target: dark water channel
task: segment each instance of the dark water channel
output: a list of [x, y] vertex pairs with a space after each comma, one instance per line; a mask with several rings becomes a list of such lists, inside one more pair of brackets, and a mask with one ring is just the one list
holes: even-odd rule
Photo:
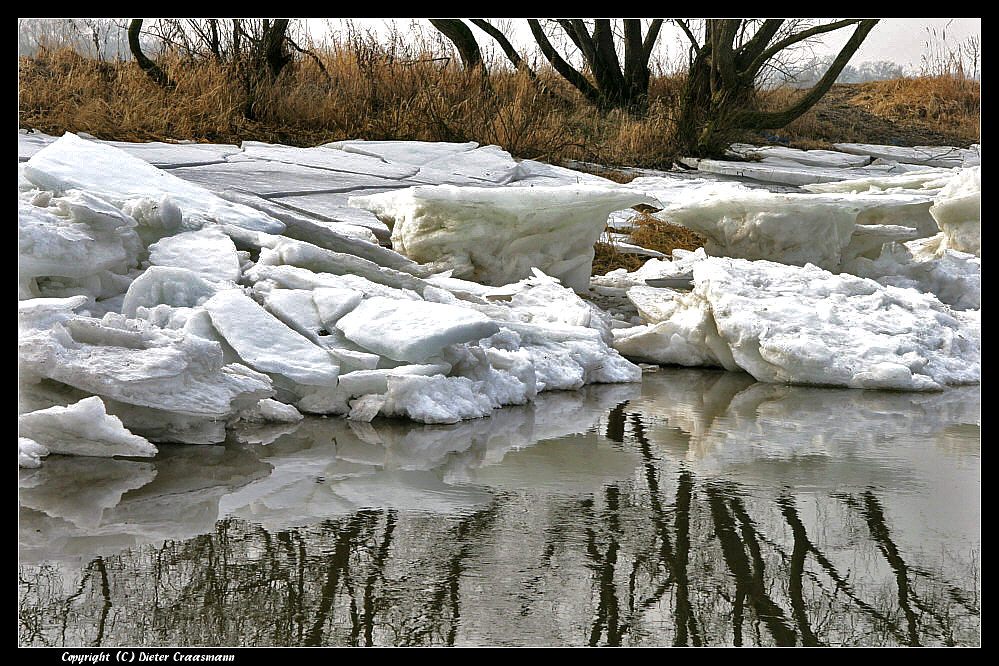
[[920, 394], [772, 386], [756, 383], [745, 374], [665, 368], [647, 375], [641, 386], [592, 386], [578, 392], [542, 395], [535, 406], [499, 410], [490, 418], [441, 427], [314, 418], [294, 427], [239, 430], [226, 447], [160, 446], [161, 454], [150, 461], [49, 457], [39, 470], [20, 470], [18, 637], [20, 645], [975, 645], [980, 643], [981, 464], [979, 387]]

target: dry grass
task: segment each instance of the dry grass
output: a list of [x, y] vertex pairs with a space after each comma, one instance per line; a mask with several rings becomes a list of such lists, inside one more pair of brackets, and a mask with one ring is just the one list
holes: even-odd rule
[[981, 86], [979, 82], [952, 75], [942, 75], [897, 79], [859, 84], [857, 92], [848, 103], [863, 108], [876, 116], [892, 121], [921, 122], [975, 139], [980, 137]]
[[[579, 93], [553, 71], [539, 66], [537, 79], [493, 65], [489, 76], [466, 71], [435, 43], [403, 44], [400, 36], [384, 42], [355, 36], [324, 44], [315, 52], [325, 71], [311, 58], [299, 57], [274, 80], [240, 76], [231, 65], [208, 59], [165, 55], [158, 62], [177, 86], [168, 90], [155, 85], [132, 61], [107, 62], [84, 58], [69, 48], [39, 50], [37, 56], [19, 59], [19, 125], [58, 135], [66, 131], [87, 132], [103, 139], [140, 141], [171, 140], [234, 143], [255, 140], [305, 146], [343, 139], [466, 141], [500, 145], [516, 156], [559, 163], [569, 159], [608, 165], [668, 168], [680, 154], [675, 140], [675, 116], [685, 80], [684, 74], [657, 73], [650, 82], [649, 102], [642, 112], [602, 111], [585, 102]], [[979, 139], [980, 85], [951, 72], [930, 76], [835, 88], [814, 108], [779, 132], [780, 140], [802, 148], [830, 148], [833, 141], [892, 142], [903, 135], [890, 128], [879, 134], [872, 131], [872, 121], [905, 125], [904, 130], [956, 128], [969, 143]], [[758, 102], [762, 109], [780, 109], [801, 92], [781, 88], [759, 92]], [[764, 143], [773, 137], [751, 136], [742, 139]], [[938, 137], [914, 136], [924, 143]]]
[[[705, 239], [689, 229], [654, 217], [650, 212], [639, 212], [629, 220], [632, 225], [631, 243], [669, 255], [674, 249], [695, 250], [704, 245]], [[638, 269], [648, 260], [648, 256], [620, 252], [611, 243], [599, 242], [594, 245], [595, 254], [592, 271], [592, 275], [602, 275], [622, 267], [630, 272]]]
[[[230, 67], [210, 61], [164, 57], [159, 63], [177, 86], [168, 90], [155, 85], [133, 62], [102, 62], [84, 58], [69, 49], [41, 50], [37, 56], [19, 59], [19, 125], [58, 135], [66, 131], [84, 131], [102, 139], [143, 141], [164, 139], [235, 143], [248, 139], [305, 146], [342, 139], [468, 141], [502, 146], [516, 156], [558, 162], [567, 159], [668, 168], [675, 153], [667, 143], [671, 120], [666, 96], [653, 100], [642, 116], [616, 110], [605, 114], [587, 103], [552, 71], [538, 71], [540, 87], [525, 74], [501, 70], [485, 78], [431, 51], [398, 55], [393, 47], [375, 43], [334, 43], [319, 55], [328, 76], [309, 58], [293, 62], [274, 80], [241, 80]], [[658, 82], [659, 91], [676, 89], [677, 82]]]
[[640, 213], [631, 219], [634, 228], [631, 234], [633, 243], [642, 247], [669, 254], [675, 249], [680, 249], [692, 251], [704, 246], [706, 239], [689, 229], [657, 218], [649, 213]]

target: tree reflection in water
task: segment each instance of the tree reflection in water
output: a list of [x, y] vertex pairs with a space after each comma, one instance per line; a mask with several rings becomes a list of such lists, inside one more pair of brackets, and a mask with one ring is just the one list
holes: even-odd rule
[[[753, 483], [729, 475], [700, 472], [675, 450], [689, 449], [697, 428], [685, 429], [630, 402], [621, 402], [602, 419], [601, 431], [570, 436], [579, 446], [594, 439], [632, 461], [633, 475], [559, 489], [479, 479], [492, 501], [460, 510], [429, 512], [397, 507], [364, 508], [296, 527], [266, 528], [243, 515], [218, 519], [211, 533], [121, 548], [78, 565], [44, 558], [19, 565], [19, 640], [22, 645], [357, 645], [554, 644], [625, 645], [960, 645], [980, 642], [978, 551], [935, 554], [902, 545], [919, 541], [920, 533], [898, 536], [913, 525], [893, 524], [883, 487], [809, 489]], [[506, 456], [500, 464], [532, 466], [545, 441]], [[61, 520], [25, 506], [21, 526]], [[255, 458], [246, 468], [260, 476]]]

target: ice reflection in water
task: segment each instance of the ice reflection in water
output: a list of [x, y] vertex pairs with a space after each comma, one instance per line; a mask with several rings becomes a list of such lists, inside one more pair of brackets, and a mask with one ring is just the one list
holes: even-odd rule
[[742, 374], [664, 368], [637, 386], [592, 386], [578, 392], [542, 395], [537, 405], [499, 410], [492, 417], [445, 427], [313, 418], [295, 427], [241, 429], [225, 447], [164, 446], [153, 461], [105, 460], [50, 456], [41, 469], [20, 472], [19, 638], [23, 645], [329, 645], [524, 644], [528, 645], [979, 644], [980, 394], [977, 387], [926, 395], [763, 385]]

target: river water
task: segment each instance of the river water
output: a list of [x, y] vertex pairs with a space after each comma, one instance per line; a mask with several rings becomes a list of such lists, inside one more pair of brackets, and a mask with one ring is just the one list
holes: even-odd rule
[[115, 460], [50, 456], [39, 470], [20, 470], [18, 643], [61, 646], [354, 645], [975, 645], [980, 643], [981, 468], [979, 387], [920, 394], [765, 385], [737, 372], [665, 368], [646, 374], [642, 385], [589, 386], [577, 392], [542, 394], [535, 405], [498, 410], [492, 417], [445, 426], [312, 418], [298, 425], [236, 430], [225, 447], [163, 445], [154, 460]]

